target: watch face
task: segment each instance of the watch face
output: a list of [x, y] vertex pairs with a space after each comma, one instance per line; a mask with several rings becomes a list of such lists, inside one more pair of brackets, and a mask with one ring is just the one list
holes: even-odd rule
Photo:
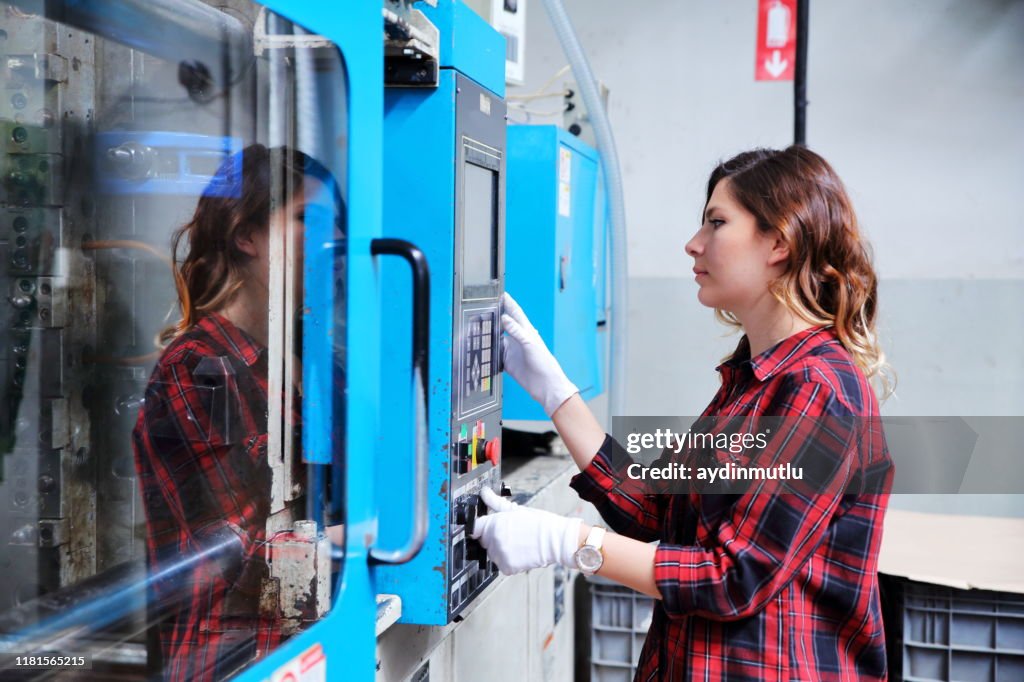
[[578, 549], [575, 555], [576, 562], [581, 571], [588, 573], [594, 573], [603, 565], [603, 554], [596, 548], [589, 545], [585, 545]]

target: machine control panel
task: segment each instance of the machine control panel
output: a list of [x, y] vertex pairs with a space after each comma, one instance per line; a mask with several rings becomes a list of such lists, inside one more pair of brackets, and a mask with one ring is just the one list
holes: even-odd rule
[[462, 391], [467, 398], [476, 395], [490, 395], [492, 392], [493, 358], [492, 351], [496, 348], [494, 312], [489, 311], [481, 313], [471, 313], [468, 320], [462, 359]]
[[[453, 615], [463, 607], [498, 574], [498, 570], [494, 563], [490, 561], [485, 549], [472, 536], [476, 521], [491, 512], [479, 494], [483, 486], [490, 486], [504, 496], [511, 496], [511, 491], [504, 485], [495, 485], [496, 476], [491, 475], [482, 477], [475, 483], [457, 491], [453, 499], [450, 526], [452, 540], [449, 560], [450, 572], [450, 608]], [[492, 474], [498, 470], [491, 468]]]
[[502, 491], [501, 476], [501, 435], [500, 387], [494, 387], [500, 380], [498, 364], [485, 354], [497, 346], [497, 328], [493, 323], [498, 313], [496, 300], [485, 314], [477, 311], [462, 316], [465, 323], [461, 346], [462, 350], [461, 361], [453, 364], [453, 371], [461, 377], [452, 384], [461, 388], [456, 394], [453, 390], [453, 402], [467, 414], [454, 413], [449, 446], [450, 462], [449, 562], [448, 566], [449, 616], [453, 617], [497, 576], [497, 568], [488, 558], [485, 550], [472, 536], [475, 521], [490, 511], [479, 496], [484, 485], [497, 492]]
[[449, 618], [454, 617], [497, 576], [497, 569], [482, 546], [471, 537], [474, 522], [489, 511], [478, 495], [484, 486], [501, 492], [501, 445], [502, 383], [499, 355], [501, 300], [504, 277], [504, 216], [505, 128], [502, 103], [470, 79], [459, 75], [456, 79], [456, 151], [458, 160], [455, 177], [456, 210], [452, 331], [452, 411], [448, 448], [450, 483], [448, 563]]

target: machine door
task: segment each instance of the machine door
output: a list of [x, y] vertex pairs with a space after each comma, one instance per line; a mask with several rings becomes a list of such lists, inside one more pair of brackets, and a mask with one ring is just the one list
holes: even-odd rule
[[[0, 56], [4, 81], [0, 120], [0, 566], [6, 585], [0, 592], [0, 676], [47, 677], [58, 671], [73, 679], [226, 679], [259, 662], [317, 672], [334, 660], [358, 660], [350, 651], [308, 641], [308, 630], [329, 618], [343, 581], [366, 582], [347, 573], [346, 430], [348, 359], [349, 244], [350, 83], [340, 43], [247, 0], [207, 3], [190, 0], [45, 2], [0, 2]], [[380, 39], [378, 11], [353, 10], [351, 23]], [[372, 613], [372, 596], [366, 591], [362, 613]]]

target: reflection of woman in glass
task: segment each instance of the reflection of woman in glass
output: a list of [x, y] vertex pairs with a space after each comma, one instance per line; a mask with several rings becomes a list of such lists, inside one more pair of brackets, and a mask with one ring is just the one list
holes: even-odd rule
[[[803, 147], [747, 152], [721, 164], [711, 173], [699, 229], [684, 248], [693, 261], [699, 301], [745, 333], [734, 352], [719, 368], [722, 385], [703, 414], [745, 421], [762, 416], [785, 417], [767, 441], [764, 454], [808, 464], [813, 480], [772, 487], [757, 485], [726, 494], [701, 495], [686, 487], [652, 489], [631, 483], [630, 458], [599, 425], [520, 308], [508, 298], [505, 303], [504, 368], [544, 406], [582, 472], [571, 482], [582, 498], [592, 501], [615, 534], [546, 512], [514, 506], [485, 488], [480, 496], [498, 513], [478, 517], [474, 531], [503, 572], [512, 573], [557, 562], [614, 580], [658, 599], [636, 674], [636, 680], [884, 680], [887, 674], [877, 563], [893, 468], [878, 422], [879, 405], [869, 379], [885, 367], [875, 332], [877, 283], [868, 250], [842, 182], [824, 159]], [[710, 448], [708, 453], [724, 464], [730, 455]], [[667, 452], [659, 464], [678, 462]]]
[[[198, 203], [192, 220], [174, 235], [174, 252], [184, 238], [189, 246], [176, 278], [183, 319], [162, 338], [169, 342], [152, 374], [132, 439], [146, 514], [149, 573], [171, 576], [157, 581], [152, 602], [166, 613], [158, 614], [165, 678], [177, 680], [218, 680], [272, 648], [283, 636], [276, 603], [268, 589], [265, 554], [271, 503], [271, 468], [268, 459], [268, 401], [285, 398], [268, 395], [269, 257], [271, 249], [292, 250], [295, 264], [293, 282], [296, 301], [302, 301], [302, 250], [304, 221], [308, 210], [337, 210], [336, 188], [327, 170], [299, 151], [253, 145], [226, 160]], [[305, 518], [298, 499], [293, 508], [292, 520]], [[290, 416], [297, 435], [300, 413], [297, 407]], [[297, 439], [292, 462], [300, 462]]]

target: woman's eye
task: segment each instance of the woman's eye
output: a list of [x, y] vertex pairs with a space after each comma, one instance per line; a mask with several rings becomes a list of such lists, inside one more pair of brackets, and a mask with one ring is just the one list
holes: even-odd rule
[[722, 225], [726, 221], [719, 219], [709, 219], [708, 222], [716, 229]]

